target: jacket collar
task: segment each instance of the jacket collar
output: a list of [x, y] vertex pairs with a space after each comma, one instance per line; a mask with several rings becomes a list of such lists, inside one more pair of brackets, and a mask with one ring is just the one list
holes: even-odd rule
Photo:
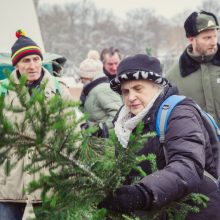
[[84, 105], [86, 98], [92, 89], [96, 87], [98, 85], [102, 83], [109, 83], [108, 78], [106, 76], [102, 76], [102, 77], [96, 79], [92, 81], [86, 85], [84, 87], [80, 96], [80, 99], [82, 106]]
[[[182, 77], [185, 77], [192, 73], [196, 71], [200, 68], [200, 63], [195, 60], [191, 57], [190, 56], [187, 51], [187, 47], [181, 56], [180, 55], [179, 63], [180, 69], [180, 73]], [[220, 66], [220, 47], [218, 43], [218, 48], [216, 53], [211, 61], [212, 64], [218, 66]]]
[[[32, 83], [31, 84], [27, 84], [26, 82], [26, 86], [28, 89], [30, 96], [32, 95], [32, 90], [35, 89], [39, 89], [41, 82], [44, 76], [44, 71], [42, 68], [41, 72], [40, 77]], [[19, 71], [17, 69], [17, 72], [16, 70], [17, 78], [20, 79], [21, 75]]]
[[103, 71], [106, 76], [107, 76], [109, 81], [110, 81], [116, 77], [116, 75], [111, 75], [103, 66]]

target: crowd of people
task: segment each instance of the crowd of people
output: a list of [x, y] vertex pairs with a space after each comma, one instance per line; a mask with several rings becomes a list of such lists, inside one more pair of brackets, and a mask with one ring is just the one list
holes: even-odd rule
[[[126, 179], [125, 184], [101, 201], [97, 207], [120, 213], [134, 213], [143, 219], [147, 211], [156, 208], [160, 208], [173, 201], [177, 201], [193, 192], [205, 194], [209, 197], [208, 205], [198, 213], [188, 213], [186, 220], [220, 220], [218, 209], [220, 205], [220, 194], [217, 183], [218, 176], [217, 171], [216, 156], [212, 150], [209, 134], [198, 110], [194, 107], [196, 102], [214, 118], [220, 127], [220, 64], [218, 37], [219, 24], [215, 15], [211, 12], [199, 11], [189, 15], [184, 24], [186, 34], [189, 44], [179, 59], [179, 62], [166, 73], [162, 71], [160, 62], [157, 58], [142, 54], [123, 57], [119, 50], [113, 47], [105, 48], [99, 55], [98, 51], [92, 50], [88, 52], [86, 59], [79, 64], [79, 74], [80, 80], [83, 84], [83, 90], [80, 98], [81, 104], [80, 108], [83, 113], [88, 114], [86, 127], [99, 126], [95, 136], [107, 138], [109, 129], [113, 129], [123, 148], [127, 149], [131, 134], [135, 134], [137, 126], [141, 121], [144, 125], [143, 134], [156, 130], [156, 115], [161, 104], [170, 96], [181, 94], [187, 97], [174, 108], [168, 121], [164, 144], [166, 155], [158, 137], [151, 137], [138, 153], [138, 155], [154, 153], [157, 161], [158, 171], [152, 173], [149, 162], [145, 161], [140, 164], [141, 168], [150, 175], [142, 178], [137, 184], [131, 184], [138, 174], [134, 169]], [[16, 68], [10, 76], [18, 83], [22, 74], [27, 77], [26, 86], [31, 97], [33, 89], [39, 88], [41, 84], [47, 80], [45, 95], [48, 100], [57, 94], [54, 78], [42, 65], [43, 56], [41, 50], [35, 42], [21, 31], [16, 34], [18, 38], [11, 48], [11, 55], [12, 65]], [[12, 171], [9, 176], [4, 176], [3, 166], [1, 166], [0, 185], [0, 220], [21, 220], [26, 206], [26, 202], [30, 197], [22, 192], [26, 182], [26, 175], [24, 170], [25, 158], [23, 158]], [[64, 100], [72, 100], [71, 96], [66, 85], [57, 78], [60, 88], [59, 93]], [[15, 93], [9, 91], [4, 98], [5, 102], [12, 105], [19, 105], [18, 98]], [[40, 195], [31, 195], [33, 206], [41, 204]], [[11, 119], [19, 121], [19, 117], [25, 117], [20, 115], [8, 115]], [[164, 215], [159, 218], [164, 220], [168, 217]]]

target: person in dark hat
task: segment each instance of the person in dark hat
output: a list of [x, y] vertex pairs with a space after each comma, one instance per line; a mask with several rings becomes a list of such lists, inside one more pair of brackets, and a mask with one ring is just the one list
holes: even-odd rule
[[220, 74], [219, 76], [220, 68], [220, 48], [218, 42], [218, 33], [219, 25], [218, 21], [216, 17], [213, 13], [204, 11], [200, 11], [198, 12], [194, 12], [189, 15], [184, 24], [185, 31], [189, 44], [185, 50], [180, 57], [177, 63], [166, 73], [166, 77], [173, 83], [178, 87], [180, 93], [189, 97], [193, 99], [206, 111], [213, 116], [219, 127], [220, 125]]
[[[139, 151], [138, 155], [147, 155], [151, 153], [155, 154], [157, 163], [158, 170], [153, 173], [147, 161], [141, 162], [140, 165], [144, 172], [149, 175], [142, 177], [134, 170], [129, 174], [123, 186], [116, 189], [114, 193], [106, 197], [98, 206], [100, 208], [105, 208], [111, 211], [122, 213], [131, 213], [145, 219], [146, 211], [161, 208], [173, 201], [176, 201], [193, 192], [201, 193], [207, 195], [209, 199], [208, 207], [197, 214], [189, 213], [186, 219], [191, 220], [211, 219], [216, 220], [220, 219], [220, 213], [218, 212], [220, 201], [220, 193], [217, 188], [216, 182], [204, 174], [204, 170], [217, 177], [216, 165], [213, 159], [213, 154], [209, 152], [210, 143], [207, 132], [200, 115], [194, 106], [193, 99], [186, 98], [172, 110], [168, 120], [164, 146], [164, 152], [158, 136], [150, 138]], [[114, 125], [115, 133], [119, 141], [126, 152], [131, 134], [135, 135], [137, 125], [141, 122], [144, 123], [143, 134], [156, 131], [156, 115], [161, 104], [169, 97], [178, 93], [176, 87], [172, 86], [167, 79], [163, 76], [160, 63], [157, 58], [141, 54], [129, 57], [121, 61], [118, 67], [116, 77], [110, 83], [111, 88], [122, 96], [124, 105], [119, 111], [115, 120]], [[134, 184], [133, 183], [139, 175], [140, 180]], [[168, 219], [164, 216], [157, 219]]]
[[[46, 83], [45, 88], [45, 99], [49, 101], [53, 97], [58, 94], [63, 100], [74, 100], [65, 84], [61, 83], [58, 78], [55, 79], [46, 69], [42, 67], [42, 63], [43, 57], [41, 49], [31, 38], [25, 36], [24, 30], [18, 30], [16, 33], [17, 38], [11, 49], [11, 56], [12, 64], [16, 69], [11, 73], [10, 77], [16, 84], [20, 83], [19, 78], [24, 75], [27, 77], [26, 86], [28, 90], [31, 98], [33, 89], [38, 89], [42, 83]], [[34, 214], [28, 211], [32, 206], [29, 206], [31, 203], [34, 207], [41, 204], [41, 191], [36, 191], [30, 194], [24, 190], [30, 182], [39, 178], [39, 173], [32, 174], [25, 172], [25, 168], [30, 162], [30, 156], [26, 155], [22, 158], [18, 160], [8, 176], [5, 172], [5, 166], [6, 160], [0, 167], [0, 220], [11, 220], [32, 219]], [[4, 98], [5, 106], [16, 109], [22, 106], [20, 100], [20, 99], [14, 91], [8, 90]], [[12, 125], [17, 124], [19, 125], [24, 119], [26, 112], [22, 111], [14, 112], [8, 109], [4, 113], [5, 117], [7, 117]], [[27, 126], [27, 129], [24, 129], [23, 134], [32, 137], [33, 133], [30, 126]], [[12, 164], [17, 158], [13, 155], [9, 154], [8, 156]], [[79, 114], [77, 109], [75, 109], [76, 114]], [[74, 114], [73, 108], [71, 111]]]

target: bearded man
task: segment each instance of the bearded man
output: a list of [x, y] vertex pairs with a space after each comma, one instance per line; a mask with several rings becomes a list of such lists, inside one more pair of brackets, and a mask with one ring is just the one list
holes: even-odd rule
[[169, 70], [166, 75], [167, 79], [177, 86], [180, 93], [193, 99], [206, 111], [212, 115], [220, 127], [220, 124], [220, 54], [220, 50], [218, 42], [218, 33], [219, 25], [216, 16], [212, 13], [204, 11], [194, 12], [185, 20], [184, 26], [186, 34], [189, 44], [183, 53], [180, 57], [178, 63]]

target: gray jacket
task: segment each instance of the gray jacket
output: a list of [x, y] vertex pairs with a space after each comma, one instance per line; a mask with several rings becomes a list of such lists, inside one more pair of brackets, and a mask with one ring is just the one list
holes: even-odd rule
[[83, 111], [88, 114], [88, 120], [91, 126], [92, 125], [94, 124], [105, 123], [109, 129], [113, 128], [113, 124], [112, 122], [117, 112], [122, 105], [122, 100], [120, 96], [116, 93], [111, 90], [108, 80], [105, 81], [107, 82], [99, 83], [95, 84], [96, 83], [99, 79], [104, 77], [103, 73], [102, 75], [97, 76], [94, 80], [87, 85], [85, 86], [87, 87], [94, 83], [95, 85], [94, 86], [89, 92], [86, 96], [85, 98]]

